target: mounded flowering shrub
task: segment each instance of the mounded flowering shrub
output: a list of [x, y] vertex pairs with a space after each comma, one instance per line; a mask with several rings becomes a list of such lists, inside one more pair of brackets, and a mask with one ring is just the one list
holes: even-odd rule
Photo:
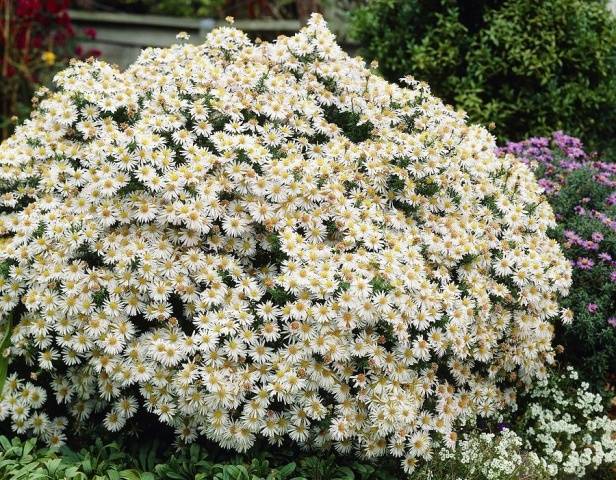
[[520, 142], [509, 143], [500, 151], [514, 154], [524, 162], [532, 166], [556, 215], [558, 225], [551, 233], [560, 243], [573, 268], [573, 282], [569, 296], [563, 300], [562, 305], [573, 310], [576, 322], [557, 328], [555, 341], [564, 346], [566, 359], [580, 370], [584, 379], [591, 382], [596, 391], [602, 390], [606, 381], [616, 381], [616, 164], [603, 161], [595, 155], [587, 153], [580, 140], [556, 131], [551, 138], [537, 137]]
[[278, 444], [288, 437], [297, 443], [328, 446], [370, 457], [386, 454], [401, 457], [407, 470], [431, 455], [433, 443], [454, 445], [457, 427], [470, 417], [495, 414], [516, 395], [509, 384], [544, 376], [555, 355], [551, 346], [554, 319], [560, 315], [557, 299], [569, 289], [571, 271], [556, 242], [545, 231], [556, 222], [528, 167], [511, 156], [497, 157], [493, 138], [482, 127], [466, 125], [463, 118], [409, 78], [406, 89], [386, 82], [340, 49], [317, 14], [298, 35], [253, 45], [243, 32], [227, 27], [212, 32], [201, 47], [184, 44], [167, 49], [147, 49], [125, 73], [98, 61], [78, 62], [56, 76], [57, 90], [41, 100], [39, 109], [0, 148], [2, 195], [0, 260], [6, 265], [0, 285], [3, 328], [13, 325], [7, 356], [11, 363], [0, 409], [18, 433], [30, 431], [56, 444], [63, 440], [64, 417], [52, 419], [52, 407], [83, 423], [101, 418], [109, 430], [119, 430], [141, 409], [177, 429], [178, 440], [189, 442], [201, 434], [227, 447], [245, 451], [260, 437]]

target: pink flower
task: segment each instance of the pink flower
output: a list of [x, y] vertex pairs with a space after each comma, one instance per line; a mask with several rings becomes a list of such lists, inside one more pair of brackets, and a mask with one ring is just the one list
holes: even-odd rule
[[589, 303], [588, 305], [587, 303], [587, 308], [588, 312], [592, 314], [596, 313], [598, 309], [598, 305], [593, 303]]
[[615, 328], [616, 328], [616, 316], [615, 316], [608, 318], [608, 324]]
[[599, 232], [593, 232], [591, 236], [592, 240], [595, 242], [600, 243], [604, 238], [603, 234]]
[[593, 260], [589, 258], [585, 257], [581, 257], [575, 262], [575, 266], [582, 270], [590, 270], [595, 264]]
[[92, 40], [96, 39], [97, 33], [96, 29], [92, 28], [93, 27], [88, 27], [83, 30], [84, 35], [88, 38], [92, 39]]

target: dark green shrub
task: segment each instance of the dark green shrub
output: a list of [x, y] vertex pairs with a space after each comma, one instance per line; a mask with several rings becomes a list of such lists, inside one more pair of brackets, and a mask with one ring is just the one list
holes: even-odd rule
[[494, 132], [501, 138], [523, 138], [533, 134], [546, 135], [559, 128], [582, 137], [593, 147], [605, 147], [616, 135], [616, 19], [606, 10], [604, 1], [560, 0], [535, 1], [531, 0], [481, 0], [477, 1], [447, 0], [373, 0], [355, 12], [352, 18], [352, 34], [361, 44], [367, 57], [378, 61], [384, 75], [393, 81], [409, 74], [428, 82], [437, 95], [468, 112], [472, 121], [495, 124]]

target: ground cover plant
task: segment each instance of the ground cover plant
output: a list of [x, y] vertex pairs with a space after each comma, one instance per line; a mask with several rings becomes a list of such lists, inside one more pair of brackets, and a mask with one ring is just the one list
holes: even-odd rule
[[[155, 445], [143, 446], [133, 452], [129, 442], [114, 442], [106, 444], [96, 441], [84, 448], [73, 450], [66, 447], [56, 449], [38, 446], [33, 438], [25, 442], [15, 438], [11, 442], [5, 437], [0, 437], [0, 474], [4, 480], [16, 480], [22, 478], [44, 478], [50, 480], [76, 479], [115, 480], [260, 480], [396, 480], [402, 477], [399, 470], [389, 464], [376, 465], [355, 460], [339, 455], [318, 455], [295, 452], [291, 455], [273, 451], [258, 454], [229, 456], [218, 458], [196, 445], [174, 453], [158, 454]], [[488, 478], [495, 480], [545, 479], [545, 473], [536, 458], [521, 451], [521, 440], [509, 430], [499, 435], [486, 434], [473, 436], [463, 440], [455, 451], [445, 450], [443, 460], [433, 461], [427, 465], [438, 468], [440, 480], [454, 480], [458, 478], [473, 480]], [[427, 467], [417, 471], [415, 478], [432, 478]]]
[[46, 93], [31, 116], [0, 148], [0, 263], [0, 311], [5, 334], [3, 366], [10, 371], [3, 385], [0, 414], [17, 434], [37, 435], [53, 446], [66, 441], [66, 427], [101, 423], [110, 431], [127, 430], [146, 415], [174, 429], [178, 443], [206, 437], [224, 448], [246, 451], [259, 441], [328, 447], [368, 459], [387, 455], [411, 472], [441, 446], [455, 447], [460, 425], [500, 414], [515, 398], [515, 387], [546, 377], [555, 355], [551, 343], [555, 323], [572, 315], [557, 304], [571, 284], [571, 266], [547, 231], [557, 223], [529, 167], [510, 156], [496, 155], [494, 137], [433, 97], [427, 87], [408, 78], [404, 87], [390, 83], [341, 50], [318, 14], [296, 36], [255, 44], [231, 26], [215, 30], [200, 47], [183, 42], [168, 49], [147, 49], [125, 73], [100, 61], [78, 62], [56, 76], [56, 89]]
[[593, 148], [613, 148], [616, 134], [616, 17], [606, 9], [606, 1], [562, 0], [370, 0], [355, 12], [352, 30], [366, 57], [378, 60], [380, 69], [389, 80], [396, 81], [409, 74], [429, 83], [439, 97], [469, 113], [470, 120], [487, 125], [493, 122], [494, 132], [501, 140], [521, 140], [534, 135], [548, 135], [560, 129], [579, 136]]
[[520, 410], [512, 427], [521, 437], [525, 449], [537, 455], [540, 463], [549, 476], [559, 478], [577, 478], [612, 479], [615, 472], [616, 462], [616, 420], [609, 418], [605, 411], [605, 405], [602, 396], [592, 392], [589, 383], [581, 379], [577, 371], [570, 366], [560, 372], [555, 372], [547, 378], [538, 382], [533, 388], [523, 394], [519, 400]]
[[607, 382], [614, 384], [616, 372], [616, 164], [608, 162], [594, 154], [588, 153], [580, 140], [557, 131], [550, 137], [536, 137], [520, 142], [510, 142], [499, 152], [510, 153], [532, 166], [540, 184], [544, 189], [557, 218], [557, 225], [550, 234], [561, 243], [565, 255], [573, 265], [573, 284], [569, 295], [561, 304], [573, 310], [575, 320], [572, 324], [557, 326], [555, 341], [564, 347], [563, 360], [577, 367], [582, 374], [582, 378], [591, 383], [595, 392], [602, 392]]

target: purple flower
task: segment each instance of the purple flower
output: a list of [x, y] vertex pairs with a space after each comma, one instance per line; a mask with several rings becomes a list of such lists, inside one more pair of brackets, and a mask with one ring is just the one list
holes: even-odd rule
[[498, 431], [501, 432], [506, 429], [509, 429], [510, 427], [511, 426], [507, 423], [505, 422], [499, 422], [497, 425]]
[[554, 182], [550, 180], [545, 178], [542, 178], [538, 180], [538, 184], [542, 187], [547, 194], [555, 193], [557, 184]]
[[575, 232], [571, 230], [565, 230], [564, 233], [565, 238], [569, 241], [575, 244], [579, 244], [583, 241], [581, 237]]
[[612, 316], [614, 317], [610, 317], [607, 322], [608, 322], [608, 324], [615, 328], [616, 328], [616, 316]]
[[585, 257], [581, 257], [575, 262], [575, 266], [582, 270], [590, 270], [595, 264], [593, 260], [589, 258]]
[[616, 283], [616, 270], [612, 272], [611, 272], [610, 276], [610, 280], [615, 283]]
[[565, 134], [561, 131], [553, 132], [553, 141], [556, 146], [567, 156], [574, 159], [581, 158], [586, 158], [587, 156], [583, 149], [583, 144], [579, 139]]
[[605, 252], [603, 252], [598, 255], [598, 256], [600, 259], [606, 262], [612, 262], [612, 258], [610, 254]]
[[586, 309], [587, 307], [587, 311], [592, 314], [596, 313], [598, 309], [598, 305], [593, 303], [588, 303]]
[[604, 238], [603, 234], [599, 232], [593, 232], [591, 236], [592, 240], [595, 242], [600, 243]]

